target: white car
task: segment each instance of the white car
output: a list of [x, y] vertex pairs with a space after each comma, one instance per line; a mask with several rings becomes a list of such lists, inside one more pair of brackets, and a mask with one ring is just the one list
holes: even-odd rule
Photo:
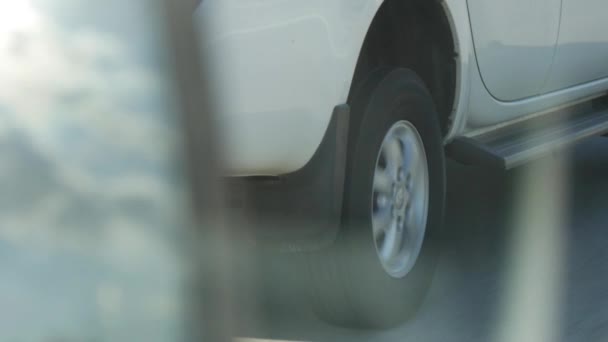
[[368, 327], [382, 327], [397, 324], [418, 308], [431, 279], [444, 212], [446, 154], [459, 161], [510, 169], [587, 137], [608, 133], [608, 19], [608, 2], [599, 0], [306, 0], [203, 0], [195, 14], [204, 33], [201, 47], [211, 58], [210, 66], [215, 73], [217, 118], [221, 133], [227, 175], [238, 176], [239, 187], [248, 191], [251, 209], [267, 220], [257, 228], [260, 241], [271, 241], [282, 250], [302, 252], [311, 267], [297, 268], [311, 293], [316, 312], [331, 322]]

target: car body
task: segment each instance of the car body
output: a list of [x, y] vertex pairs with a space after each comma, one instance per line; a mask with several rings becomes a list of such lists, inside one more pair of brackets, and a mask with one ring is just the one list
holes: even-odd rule
[[[232, 175], [278, 175], [293, 172], [306, 165], [320, 144], [329, 124], [333, 107], [348, 102], [363, 44], [379, 10], [386, 2], [378, 0], [320, 0], [301, 2], [286, 0], [205, 0], [197, 10], [196, 17], [207, 33], [201, 45], [204, 51], [210, 53], [216, 74], [218, 118], [223, 134], [227, 172]], [[449, 26], [454, 51], [455, 73], [452, 101], [449, 111], [449, 125], [444, 132], [446, 144], [458, 137], [482, 130], [490, 130], [502, 124], [547, 111], [559, 106], [603, 95], [608, 88], [608, 25], [601, 14], [606, 12], [608, 5], [598, 0], [539, 0], [530, 5], [527, 1], [481, 0], [445, 0], [436, 2]]]
[[257, 218], [247, 224], [259, 247], [278, 247], [279, 252], [304, 252], [308, 268], [294, 261], [286, 267], [308, 292], [313, 309], [323, 320], [340, 325], [375, 328], [394, 326], [415, 313], [430, 285], [444, 228], [455, 228], [443, 223], [446, 191], [446, 156], [463, 163], [479, 163], [508, 170], [588, 137], [608, 133], [608, 22], [603, 17], [608, 4], [599, 0], [383, 0], [204, 0], [194, 14], [202, 32], [200, 46], [214, 75], [211, 80], [215, 87], [214, 106], [226, 176], [237, 185], [228, 189]]

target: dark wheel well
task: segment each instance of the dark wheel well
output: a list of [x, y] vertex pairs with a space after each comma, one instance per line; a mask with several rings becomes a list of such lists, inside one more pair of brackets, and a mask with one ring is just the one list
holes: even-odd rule
[[[366, 36], [359, 58], [351, 86], [350, 97], [354, 94], [366, 76], [374, 69], [380, 67], [399, 67], [411, 69], [422, 79], [432, 95], [439, 117], [442, 134], [446, 134], [450, 124], [450, 118], [454, 102], [456, 83], [456, 73], [455, 50], [452, 32], [444, 9], [438, 1], [412, 0], [385, 0], [374, 18]], [[361, 118], [352, 118], [352, 123], [358, 123]], [[352, 97], [348, 101], [352, 104]]]

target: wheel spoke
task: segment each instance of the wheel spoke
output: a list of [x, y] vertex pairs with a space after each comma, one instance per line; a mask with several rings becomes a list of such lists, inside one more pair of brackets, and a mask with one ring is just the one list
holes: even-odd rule
[[[411, 203], [410, 213], [410, 217], [408, 218], [408, 222], [411, 222], [412, 225], [417, 226], [419, 221], [421, 220], [421, 216], [426, 215], [426, 213], [424, 213], [425, 202], [420, 200], [412, 200]], [[419, 194], [418, 196], [422, 195], [423, 194]]]
[[417, 234], [416, 215], [413, 210], [415, 208], [411, 208], [412, 210], [408, 218], [407, 216], [404, 223], [404, 229], [403, 229], [406, 233], [408, 237], [408, 239], [415, 239], [415, 238]]
[[385, 194], [389, 194], [391, 190], [392, 186], [392, 180], [390, 176], [386, 170], [376, 167], [374, 176], [373, 187], [375, 191]]
[[384, 154], [386, 158], [387, 169], [389, 169], [392, 175], [396, 177], [398, 169], [402, 166], [403, 160], [403, 153], [402, 149], [401, 144], [398, 139], [394, 137], [390, 137], [384, 144], [383, 148]]
[[406, 139], [404, 155], [405, 155], [404, 165], [404, 169], [405, 173], [410, 175], [413, 178], [415, 178], [418, 164], [419, 164], [420, 160], [419, 152], [417, 148], [415, 148], [415, 143], [411, 140], [415, 137], [408, 135]]
[[385, 236], [380, 253], [384, 260], [389, 260], [398, 254], [401, 242], [401, 232], [397, 229], [397, 225], [396, 221], [392, 221], [391, 224], [385, 233]]
[[390, 208], [384, 208], [386, 209], [381, 209], [375, 212], [372, 217], [372, 225], [375, 239], [378, 239], [381, 235], [386, 233], [391, 223], [391, 219]]

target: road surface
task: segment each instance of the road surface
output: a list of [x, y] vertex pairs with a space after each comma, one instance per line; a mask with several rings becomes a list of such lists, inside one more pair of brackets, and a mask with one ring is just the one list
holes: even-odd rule
[[443, 253], [427, 299], [415, 318], [396, 328], [386, 331], [361, 331], [338, 328], [327, 325], [306, 313], [297, 316], [289, 308], [267, 323], [267, 334], [284, 340], [343, 341], [373, 341], [378, 342], [401, 341], [429, 342], [544, 341], [608, 341], [608, 138], [598, 137], [585, 142], [574, 148], [511, 171], [497, 171], [475, 166], [465, 166], [450, 162], [448, 169], [448, 209]]

